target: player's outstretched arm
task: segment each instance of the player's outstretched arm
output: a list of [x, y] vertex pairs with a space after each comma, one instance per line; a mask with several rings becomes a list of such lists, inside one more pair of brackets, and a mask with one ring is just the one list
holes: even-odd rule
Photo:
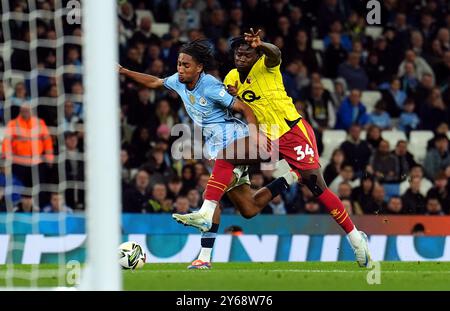
[[244, 33], [244, 38], [252, 48], [257, 48], [261, 50], [266, 56], [265, 63], [266, 67], [271, 68], [276, 66], [281, 63], [281, 53], [280, 49], [276, 46], [272, 44], [262, 41], [259, 35], [261, 31], [260, 29], [255, 33], [253, 29], [254, 28], [250, 28], [251, 33]]
[[133, 71], [129, 70], [125, 68], [118, 64], [118, 68], [119, 74], [122, 74], [127, 77], [132, 79], [137, 82], [151, 89], [155, 89], [163, 87], [163, 82], [164, 80], [154, 76]]

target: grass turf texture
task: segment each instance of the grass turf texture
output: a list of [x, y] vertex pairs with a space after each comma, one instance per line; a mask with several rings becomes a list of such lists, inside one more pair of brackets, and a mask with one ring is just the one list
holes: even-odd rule
[[[368, 285], [367, 280], [367, 275], [371, 270], [358, 267], [355, 262], [278, 262], [274, 263], [214, 263], [212, 270], [186, 270], [187, 264], [146, 264], [142, 270], [122, 270], [125, 290], [219, 290], [345, 290], [450, 290], [450, 262], [381, 262], [381, 284]], [[41, 264], [38, 269], [44, 270], [45, 276], [37, 281], [38, 286], [53, 287], [66, 280], [66, 272], [62, 270], [59, 274], [57, 265]], [[31, 269], [31, 265], [14, 265], [15, 274], [25, 279], [14, 278], [14, 286], [30, 286], [29, 280]], [[5, 287], [6, 265], [1, 265], [0, 270], [0, 287]]]

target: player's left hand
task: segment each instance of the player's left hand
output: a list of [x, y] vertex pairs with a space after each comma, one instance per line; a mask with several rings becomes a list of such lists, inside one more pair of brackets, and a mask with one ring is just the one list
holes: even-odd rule
[[230, 84], [227, 85], [227, 91], [230, 95], [235, 96], [237, 95], [238, 91], [238, 81], [236, 81], [234, 85], [234, 86]]
[[259, 30], [255, 33], [253, 29], [254, 28], [250, 28], [251, 33], [244, 33], [244, 38], [247, 43], [253, 48], [255, 48], [259, 47], [262, 43], [260, 36], [259, 36], [261, 32], [261, 29], [257, 29]]

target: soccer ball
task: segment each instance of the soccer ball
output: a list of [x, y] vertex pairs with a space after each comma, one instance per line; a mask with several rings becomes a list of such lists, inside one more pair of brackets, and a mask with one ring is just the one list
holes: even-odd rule
[[143, 267], [146, 261], [146, 255], [141, 246], [137, 243], [132, 241], [128, 241], [121, 244], [118, 249], [119, 255], [119, 264], [125, 269], [139, 269]]

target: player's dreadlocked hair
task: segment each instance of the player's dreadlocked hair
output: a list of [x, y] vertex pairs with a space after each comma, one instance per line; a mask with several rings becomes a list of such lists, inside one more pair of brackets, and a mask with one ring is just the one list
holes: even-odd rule
[[189, 55], [195, 59], [195, 61], [203, 65], [204, 71], [208, 71], [214, 69], [215, 63], [214, 58], [213, 49], [211, 45], [208, 40], [204, 39], [198, 39], [193, 41], [192, 41], [183, 45], [180, 50], [180, 53], [184, 53]]

